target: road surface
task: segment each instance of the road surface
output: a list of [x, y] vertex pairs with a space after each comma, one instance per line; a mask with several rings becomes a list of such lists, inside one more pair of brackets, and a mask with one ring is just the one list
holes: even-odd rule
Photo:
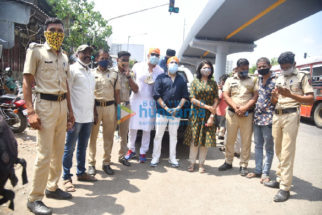
[[[216, 148], [210, 149], [206, 161], [206, 167], [207, 173], [201, 175], [198, 171], [191, 173], [186, 171], [188, 164], [188, 148], [181, 143], [178, 147], [180, 167], [178, 169], [170, 167], [167, 161], [167, 146], [162, 153], [163, 158], [159, 166], [155, 168], [150, 167], [149, 163], [141, 164], [134, 160], [131, 167], [125, 167], [118, 163], [117, 154], [119, 149], [119, 145], [116, 139], [113, 149], [112, 161], [116, 174], [108, 177], [101, 169], [102, 150], [98, 150], [97, 165], [98, 172], [97, 177], [99, 181], [94, 183], [78, 182], [75, 176], [74, 181], [77, 190], [73, 195], [73, 199], [69, 201], [59, 201], [45, 198], [44, 202], [49, 206], [54, 208], [54, 214], [85, 214], [89, 215], [112, 214], [154, 214], [158, 215], [173, 214], [201, 214], [205, 215], [222, 214], [226, 215], [233, 214], [245, 215], [250, 214], [290, 214], [294, 215], [301, 214], [317, 215], [322, 213], [322, 130], [309, 123], [302, 122], [299, 131], [295, 161], [293, 187], [290, 200], [283, 203], [273, 203], [273, 197], [277, 191], [263, 186], [258, 179], [248, 179], [239, 175], [239, 159], [234, 159], [233, 170], [219, 173], [218, 168], [224, 161], [224, 154]], [[32, 169], [35, 156], [35, 143], [36, 139], [34, 130], [28, 130], [22, 134], [16, 135], [19, 145], [20, 156], [28, 160], [28, 175], [31, 182]], [[21, 186], [21, 180], [15, 188], [16, 196], [15, 202], [16, 210], [13, 214], [31, 214], [26, 207], [26, 200], [31, 184]], [[272, 176], [274, 176], [278, 160], [274, 157], [272, 169]], [[249, 164], [250, 170], [255, 167], [253, 152]], [[1, 206], [0, 214], [7, 214], [8, 210]], [[99, 137], [98, 148], [102, 148], [102, 137]], [[18, 168], [17, 173], [19, 177], [22, 168]], [[75, 161], [71, 172], [75, 172]], [[151, 161], [151, 153], [148, 157]], [[254, 145], [251, 150], [254, 152]], [[163, 145], [167, 145], [165, 140]]]

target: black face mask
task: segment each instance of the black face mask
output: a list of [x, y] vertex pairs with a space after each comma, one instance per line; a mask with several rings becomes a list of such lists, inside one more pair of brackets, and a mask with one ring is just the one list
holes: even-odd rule
[[262, 69], [258, 70], [258, 73], [261, 75], [265, 75], [269, 73], [270, 69], [268, 68], [266, 69]]

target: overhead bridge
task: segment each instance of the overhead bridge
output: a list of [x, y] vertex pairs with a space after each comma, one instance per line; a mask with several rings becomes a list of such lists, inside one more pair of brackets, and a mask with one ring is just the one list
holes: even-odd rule
[[322, 0], [209, 0], [204, 9], [192, 27], [181, 48], [178, 55], [182, 64], [195, 67], [201, 60], [205, 59], [209, 60], [215, 64], [215, 75], [216, 81], [225, 72], [227, 55], [240, 52], [252, 52], [256, 46], [253, 42], [294, 23], [318, 12], [322, 10]]

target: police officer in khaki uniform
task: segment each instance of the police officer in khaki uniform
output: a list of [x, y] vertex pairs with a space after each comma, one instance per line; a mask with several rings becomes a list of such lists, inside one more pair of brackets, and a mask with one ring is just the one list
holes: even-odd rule
[[275, 113], [273, 116], [273, 121], [272, 134], [274, 139], [276, 155], [279, 161], [278, 169], [276, 173], [277, 177], [276, 180], [264, 183], [266, 186], [280, 189], [274, 198], [274, 202], [281, 202], [286, 201], [290, 195], [289, 189], [290, 190], [292, 183], [294, 158], [295, 156], [296, 141], [300, 119], [300, 103], [313, 104], [314, 100], [313, 90], [308, 81], [308, 77], [304, 72], [298, 71], [295, 67], [296, 64], [294, 60], [295, 55], [291, 52], [285, 52], [280, 55], [278, 59], [281, 69], [281, 73], [276, 82], [276, 87], [272, 94], [272, 102], [276, 104], [275, 109]]
[[240, 169], [240, 175], [245, 177], [248, 173], [247, 166], [250, 158], [251, 142], [253, 122], [254, 105], [257, 101], [258, 93], [256, 79], [248, 75], [249, 68], [249, 64], [248, 60], [242, 58], [237, 61], [237, 72], [231, 77], [227, 79], [223, 88], [223, 96], [229, 106], [226, 113], [227, 139], [226, 144], [225, 163], [219, 167], [219, 171], [224, 171], [232, 168], [232, 164], [234, 156], [234, 145], [236, 140], [238, 129], [240, 130], [241, 140]]
[[[45, 23], [45, 32], [46, 44], [41, 44], [31, 43], [27, 52], [24, 68], [23, 89], [27, 107], [29, 122], [31, 127], [38, 130], [37, 141], [37, 154], [32, 182], [31, 194], [29, 194], [27, 206], [32, 213], [39, 214], [52, 214], [52, 209], [47, 207], [42, 201], [44, 194], [44, 189], [47, 198], [62, 199], [71, 199], [72, 195], [59, 189], [57, 185], [61, 174], [62, 166], [62, 158], [64, 150], [66, 126], [67, 120], [70, 127], [74, 122], [74, 118], [72, 108], [70, 102], [67, 80], [69, 73], [68, 57], [63, 52], [61, 47], [64, 37], [64, 31], [62, 21], [56, 18], [49, 18]], [[36, 96], [35, 109], [33, 108], [31, 87], [36, 81]]]
[[[131, 90], [135, 93], [137, 93], [138, 89], [138, 87], [131, 75], [129, 65], [130, 53], [126, 51], [121, 51], [118, 53], [118, 57], [117, 61], [118, 65], [118, 78], [119, 76], [121, 90], [120, 91], [120, 105], [130, 110], [130, 108], [129, 99]], [[130, 162], [126, 159], [124, 157], [126, 154], [128, 150], [127, 145], [129, 126], [129, 119], [123, 118], [124, 119], [119, 119], [119, 132], [121, 139], [120, 143], [119, 158], [119, 162], [126, 166], [130, 166]]]
[[114, 136], [114, 132], [116, 127], [116, 118], [117, 114], [116, 107], [120, 102], [120, 85], [117, 72], [112, 69], [108, 69], [109, 60], [109, 56], [108, 52], [103, 50], [99, 50], [97, 61], [99, 66], [94, 70], [95, 76], [95, 101], [96, 115], [94, 120], [95, 124], [92, 128], [89, 147], [89, 164], [88, 173], [95, 176], [96, 172], [95, 166], [96, 162], [95, 155], [96, 157], [96, 142], [101, 122], [102, 122], [103, 128], [104, 151], [103, 162], [102, 168], [106, 174], [113, 175], [114, 173], [110, 166], [111, 160], [111, 154], [113, 143]]

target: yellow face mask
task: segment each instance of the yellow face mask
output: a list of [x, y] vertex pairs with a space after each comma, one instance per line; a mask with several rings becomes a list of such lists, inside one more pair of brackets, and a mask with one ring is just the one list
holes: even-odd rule
[[44, 34], [45, 37], [47, 42], [48, 43], [50, 47], [57, 51], [59, 50], [61, 46], [64, 39], [64, 33], [60, 32], [57, 32], [45, 31]]

